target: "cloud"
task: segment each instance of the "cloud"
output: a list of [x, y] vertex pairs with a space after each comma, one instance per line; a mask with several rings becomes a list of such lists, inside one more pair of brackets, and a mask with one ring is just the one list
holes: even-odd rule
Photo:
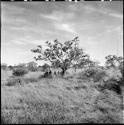
[[46, 18], [51, 20], [60, 21], [62, 20], [62, 17], [57, 18], [59, 17], [58, 16], [53, 14], [52, 15], [48, 15], [40, 14], [41, 17]]
[[49, 19], [55, 21], [62, 22], [63, 20], [67, 20], [75, 18], [74, 17], [74, 13], [70, 12], [66, 13], [61, 11], [54, 11], [50, 14], [41, 14], [39, 15], [43, 18]]
[[76, 33], [76, 32], [72, 26], [66, 23], [56, 23], [54, 24], [56, 29], [64, 31], [71, 33]]
[[37, 39], [35, 39], [32, 37], [27, 36], [27, 37], [22, 38], [18, 39], [20, 38], [12, 40], [11, 42], [12, 42], [18, 45], [29, 45], [27, 44], [32, 45], [30, 44], [37, 45], [42, 45], [40, 44], [45, 45], [44, 42], [45, 44], [45, 40]]
[[73, 22], [72, 18], [73, 20], [75, 16], [74, 13], [70, 12], [66, 13], [61, 11], [54, 11], [50, 14], [40, 14], [41, 17], [47, 19], [49, 19], [53, 21], [51, 24], [51, 25], [55, 26], [55, 28], [59, 30], [64, 31], [71, 33], [76, 33], [73, 26], [69, 23], [71, 23], [72, 20]]
[[15, 41], [12, 42], [19, 45], [26, 45], [27, 43], [23, 41], [19, 40]]

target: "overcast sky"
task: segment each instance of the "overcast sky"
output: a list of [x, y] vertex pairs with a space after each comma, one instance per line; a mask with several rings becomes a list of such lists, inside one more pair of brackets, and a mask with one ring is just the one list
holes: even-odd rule
[[57, 38], [59, 41], [63, 42], [68, 40], [72, 40], [74, 37], [79, 36], [79, 44], [93, 59], [97, 60], [103, 64], [105, 60], [104, 59], [106, 55], [113, 54], [118, 54], [118, 56], [123, 56], [123, 6], [122, 2], [118, 1], [106, 2], [96, 2], [92, 1], [92, 2], [37, 2], [1, 2], [1, 22], [2, 26], [1, 31], [1, 59], [2, 63], [7, 63], [8, 65], [12, 65], [20, 63], [26, 63], [30, 61], [34, 61], [34, 54], [30, 50], [38, 45], [44, 45], [45, 40], [52, 41]]

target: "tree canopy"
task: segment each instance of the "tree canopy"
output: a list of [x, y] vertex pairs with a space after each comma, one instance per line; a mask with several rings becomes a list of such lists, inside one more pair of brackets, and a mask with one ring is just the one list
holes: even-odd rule
[[43, 60], [48, 61], [50, 62], [52, 66], [56, 67], [60, 67], [64, 73], [69, 67], [74, 67], [72, 66], [77, 65], [83, 60], [84, 62], [88, 60], [89, 59], [89, 55], [86, 54], [83, 49], [79, 48], [78, 41], [79, 41], [77, 36], [73, 40], [67, 41], [63, 43], [59, 42], [56, 38], [53, 42], [54, 43], [47, 41], [45, 42], [47, 46], [47, 48], [43, 50], [42, 46], [40, 45], [38, 45], [36, 49], [31, 49], [31, 51], [38, 54], [37, 57], [34, 57], [36, 61], [39, 60]]

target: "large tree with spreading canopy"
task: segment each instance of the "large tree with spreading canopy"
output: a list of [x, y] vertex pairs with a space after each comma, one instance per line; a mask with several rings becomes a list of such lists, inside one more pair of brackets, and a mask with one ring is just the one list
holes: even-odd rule
[[62, 75], [64, 75], [65, 71], [69, 68], [75, 66], [73, 65], [78, 65], [83, 60], [84, 62], [88, 60], [89, 60], [89, 55], [86, 54], [83, 49], [79, 48], [78, 42], [78, 40], [79, 42], [78, 37], [76, 37], [72, 40], [70, 40], [63, 43], [59, 42], [56, 38], [53, 42], [54, 43], [47, 41], [45, 42], [47, 47], [43, 51], [43, 47], [40, 45], [38, 45], [36, 49], [31, 49], [31, 51], [38, 54], [37, 57], [34, 57], [36, 61], [39, 60], [49, 61], [50, 62], [52, 66], [61, 68], [62, 70]]

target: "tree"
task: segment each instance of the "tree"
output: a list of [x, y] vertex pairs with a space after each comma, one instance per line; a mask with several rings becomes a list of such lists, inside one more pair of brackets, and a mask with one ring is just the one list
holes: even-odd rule
[[37, 69], [37, 63], [32, 61], [33, 62], [29, 62], [27, 65], [28, 70], [32, 71], [36, 71]]
[[119, 66], [123, 61], [123, 57], [119, 56], [119, 57], [115, 55], [109, 55], [105, 57], [106, 61], [105, 64], [107, 65], [105, 66], [109, 68], [112, 67], [114, 68]]
[[48, 41], [46, 41], [47, 48], [44, 51], [41, 45], [37, 46], [37, 48], [36, 49], [32, 49], [31, 51], [38, 54], [38, 56], [33, 58], [37, 59], [36, 60], [36, 61], [39, 60], [43, 60], [48, 61], [53, 65], [51, 66], [55, 66], [59, 68], [59, 66], [62, 70], [62, 75], [64, 75], [66, 70], [71, 67], [72, 67], [77, 64], [79, 64], [81, 59], [84, 59], [88, 57], [88, 55], [82, 50], [84, 49], [80, 49], [78, 45], [78, 37], [75, 37], [73, 40], [67, 41], [63, 43], [63, 44], [56, 39], [53, 43], [52, 43]]

